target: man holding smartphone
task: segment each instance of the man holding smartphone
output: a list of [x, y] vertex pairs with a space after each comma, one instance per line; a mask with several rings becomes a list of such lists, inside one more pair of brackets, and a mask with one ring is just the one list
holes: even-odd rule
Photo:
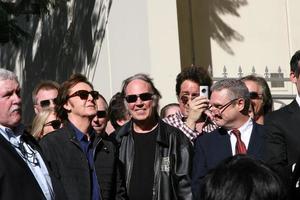
[[208, 116], [209, 114], [207, 111], [209, 104], [208, 93], [209, 95], [209, 89], [212, 84], [212, 81], [207, 70], [201, 67], [197, 66], [192, 66], [185, 69], [177, 75], [176, 82], [176, 93], [177, 97], [180, 107], [180, 112], [176, 113], [176, 114], [163, 119], [167, 123], [179, 129], [185, 133], [185, 134], [191, 141], [198, 137], [202, 132], [202, 131], [209, 132], [213, 131], [216, 127]]

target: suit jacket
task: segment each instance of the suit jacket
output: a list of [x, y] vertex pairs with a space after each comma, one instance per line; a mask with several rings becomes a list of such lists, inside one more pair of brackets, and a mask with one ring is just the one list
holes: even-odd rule
[[300, 155], [300, 131], [299, 127], [300, 119], [300, 109], [298, 104], [295, 99], [292, 103], [278, 110], [273, 112], [266, 116], [265, 121], [266, 133], [266, 160], [268, 164], [278, 171], [286, 185], [290, 185], [291, 182], [292, 166], [297, 160]]
[[[225, 129], [219, 128], [210, 133], [206, 133], [197, 138], [195, 142], [195, 151], [193, 163], [192, 182], [192, 188], [193, 194], [195, 199], [199, 199], [200, 194], [200, 190], [202, 186], [203, 179], [208, 172], [212, 169], [216, 167], [220, 162], [229, 157], [233, 155], [231, 146], [230, 137]], [[265, 131], [263, 126], [256, 124], [258, 123], [253, 122], [253, 128], [250, 139], [247, 151], [247, 155], [248, 155], [257, 159], [264, 159], [264, 147], [265, 149], [264, 138]]]
[[[27, 164], [24, 161], [18, 154], [8, 141], [0, 134], [0, 199], [25, 200], [41, 200], [46, 199], [39, 185]], [[23, 140], [27, 143], [34, 149], [38, 151], [42, 155], [41, 151], [37, 143], [33, 137], [27, 133], [24, 133], [22, 136]], [[60, 193], [59, 184], [58, 186], [56, 180], [52, 179], [52, 183], [54, 191], [56, 194], [56, 199], [64, 199], [63, 193]], [[58, 188], [59, 192], [55, 190]], [[50, 170], [49, 172], [50, 176], [51, 176]], [[46, 166], [48, 164], [45, 162]]]

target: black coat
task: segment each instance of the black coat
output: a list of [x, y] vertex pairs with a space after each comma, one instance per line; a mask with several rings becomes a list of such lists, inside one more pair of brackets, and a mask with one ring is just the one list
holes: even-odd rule
[[[61, 182], [69, 200], [91, 200], [91, 185], [88, 162], [84, 153], [80, 147], [80, 143], [77, 139], [74, 131], [69, 123], [67, 122], [64, 127], [51, 133], [46, 135], [40, 142], [40, 144], [45, 153], [45, 156], [49, 163], [54, 174]], [[101, 200], [121, 199], [125, 198], [125, 190], [122, 185], [122, 181], [118, 168], [117, 150], [114, 144], [110, 141], [99, 136], [97, 136], [93, 142], [93, 145], [95, 149], [94, 158], [95, 168], [101, 191]]]
[[295, 99], [292, 103], [276, 111], [272, 112], [266, 116], [265, 121], [265, 126], [267, 131], [266, 138], [266, 160], [268, 164], [277, 170], [283, 179], [286, 185], [290, 185], [291, 181], [292, 173], [292, 167], [300, 156], [300, 134], [299, 130], [300, 116], [300, 109], [298, 104]]
[[[157, 137], [156, 142], [155, 160], [153, 164], [154, 171], [153, 200], [192, 200], [191, 185], [192, 153], [192, 145], [188, 138], [178, 129], [167, 124], [161, 120], [159, 120]], [[116, 135], [117, 142], [120, 143], [120, 150], [119, 158], [122, 164], [126, 180], [126, 188], [128, 193], [134, 156], [134, 143], [132, 134], [132, 123], [131, 121], [120, 128]]]
[[[18, 154], [8, 141], [0, 134], [0, 199], [7, 200], [41, 200], [46, 199], [39, 185], [27, 164], [24, 161]], [[25, 132], [21, 137], [28, 144], [35, 150], [37, 150], [43, 158], [41, 150], [35, 140], [32, 136]], [[65, 198], [64, 194], [60, 187], [62, 187], [58, 181], [52, 177], [52, 185], [57, 199], [61, 200]], [[48, 169], [50, 177], [51, 173]], [[46, 165], [47, 167], [47, 163], [44, 159]]]

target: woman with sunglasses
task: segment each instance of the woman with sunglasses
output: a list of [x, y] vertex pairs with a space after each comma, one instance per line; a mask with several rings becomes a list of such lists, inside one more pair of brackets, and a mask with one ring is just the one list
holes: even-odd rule
[[54, 110], [55, 109], [49, 108], [47, 109], [45, 109], [37, 114], [34, 119], [32, 125], [31, 134], [38, 140], [40, 140], [42, 137], [51, 132], [58, 129], [59, 128], [61, 128], [62, 124], [60, 120], [58, 118]]

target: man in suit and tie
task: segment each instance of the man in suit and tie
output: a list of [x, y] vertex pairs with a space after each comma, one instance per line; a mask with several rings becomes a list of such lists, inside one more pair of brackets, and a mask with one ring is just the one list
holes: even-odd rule
[[234, 79], [227, 79], [216, 82], [211, 89], [210, 110], [215, 122], [219, 127], [219, 128], [210, 133], [205, 133], [198, 138], [195, 143], [195, 152], [193, 165], [192, 184], [193, 195], [195, 199], [200, 199], [200, 192], [204, 176], [208, 173], [208, 171], [214, 168], [223, 160], [236, 154], [246, 154], [256, 159], [262, 159], [264, 154], [264, 141], [263, 137], [264, 133], [263, 127], [254, 122], [248, 115], [248, 111], [250, 103], [250, 99], [249, 92], [246, 86], [242, 81]]
[[55, 182], [50, 177], [49, 172], [43, 159], [38, 145], [34, 138], [25, 131], [24, 127], [21, 123], [21, 107], [20, 86], [16, 75], [12, 72], [5, 69], [0, 69], [0, 151], [0, 199], [27, 200], [42, 200], [65, 199], [60, 197], [54, 192]]
[[300, 68], [300, 49], [292, 57], [290, 61], [290, 78], [291, 82], [295, 84], [297, 89], [297, 95], [295, 99], [288, 105], [267, 115], [265, 119], [265, 124], [267, 133], [266, 142], [266, 159], [267, 163], [271, 165], [280, 175], [287, 186], [290, 187], [292, 178], [292, 172], [295, 164], [300, 155], [300, 134], [299, 130], [300, 116], [300, 80], [299, 76]]

